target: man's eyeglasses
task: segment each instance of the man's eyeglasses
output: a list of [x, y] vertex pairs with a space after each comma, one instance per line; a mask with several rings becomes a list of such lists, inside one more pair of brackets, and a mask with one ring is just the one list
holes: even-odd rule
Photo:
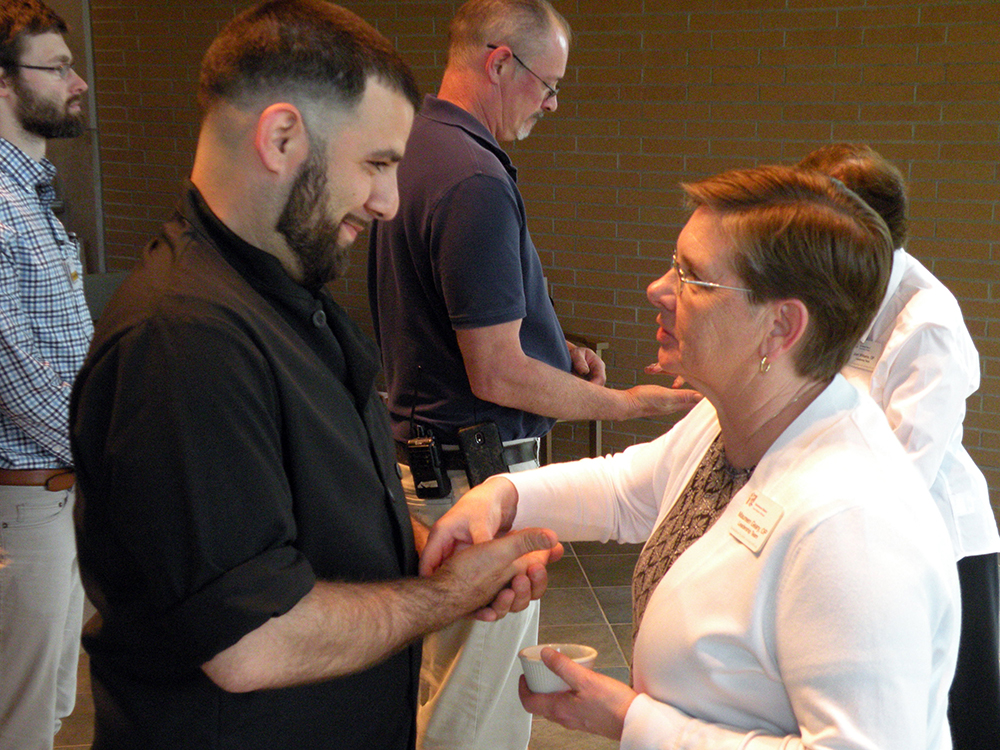
[[56, 74], [62, 80], [67, 80], [73, 68], [72, 64], [68, 63], [63, 63], [53, 66], [42, 66], [17, 63], [15, 67], [25, 69], [45, 71]]
[[715, 289], [725, 289], [747, 293], [751, 293], [750, 289], [725, 285], [712, 282], [698, 280], [689, 278], [686, 273], [678, 263], [676, 248], [673, 254], [671, 267], [676, 273], [678, 279], [681, 283], [696, 286]]
[[[518, 63], [527, 71], [539, 81], [540, 81], [547, 91], [546, 95], [543, 100], [543, 103], [558, 96], [558, 86], [554, 87], [550, 86], [543, 78], [536, 73], [528, 66], [510, 49], [511, 54], [517, 63]], [[486, 44], [487, 48], [493, 50], [498, 49], [499, 45], [493, 44]]]

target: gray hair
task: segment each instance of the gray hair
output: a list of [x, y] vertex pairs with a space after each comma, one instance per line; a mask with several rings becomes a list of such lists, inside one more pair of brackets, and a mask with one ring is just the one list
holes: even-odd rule
[[568, 21], [546, 0], [469, 0], [461, 6], [450, 24], [449, 35], [449, 64], [468, 65], [477, 60], [480, 52], [489, 44], [508, 45], [519, 55], [530, 57], [541, 53], [545, 37], [554, 24], [560, 27], [571, 42], [571, 31]]

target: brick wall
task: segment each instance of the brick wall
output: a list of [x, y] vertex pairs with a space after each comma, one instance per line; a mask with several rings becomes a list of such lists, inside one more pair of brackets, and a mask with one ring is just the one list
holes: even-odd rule
[[[1000, 79], [1000, 22], [996, 2], [893, 0], [708, 0], [696, 3], [667, 0], [555, 0], [574, 28], [574, 46], [556, 114], [539, 123], [530, 139], [510, 148], [519, 172], [534, 237], [542, 255], [565, 328], [608, 343], [609, 381], [620, 388], [648, 380], [641, 367], [655, 359], [654, 315], [645, 298], [645, 285], [666, 270], [676, 235], [685, 220], [678, 183], [734, 167], [796, 160], [820, 143], [843, 139], [869, 142], [898, 165], [911, 182], [912, 251], [957, 294], [982, 357], [983, 388], [969, 400], [965, 443], [988, 477], [994, 507], [1000, 510]], [[113, 0], [92, 0], [109, 265], [124, 268], [172, 206], [190, 164], [197, 124], [192, 95], [198, 58], [217, 29], [242, 3], [177, 0], [158, 6]], [[435, 90], [443, 64], [447, 24], [457, 3], [447, 0], [372, 0], [346, 3], [390, 36], [413, 66], [425, 91]], [[336, 285], [337, 297], [367, 326], [363, 252], [357, 250], [348, 276]], [[605, 424], [605, 448], [617, 449], [663, 431], [663, 422], [643, 421]], [[557, 456], [585, 451], [586, 429], [569, 424], [557, 426]]]

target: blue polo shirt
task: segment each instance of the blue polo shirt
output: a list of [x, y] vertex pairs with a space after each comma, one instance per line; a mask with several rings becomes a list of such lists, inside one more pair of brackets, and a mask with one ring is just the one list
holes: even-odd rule
[[520, 341], [526, 355], [568, 372], [572, 365], [563, 333], [545, 288], [541, 263], [527, 227], [526, 212], [516, 182], [516, 169], [489, 131], [466, 110], [428, 95], [415, 121], [399, 171], [400, 209], [393, 220], [373, 224], [369, 260], [369, 294], [376, 335], [382, 350], [394, 436], [400, 442], [411, 436], [410, 420], [433, 429], [440, 439], [454, 444], [458, 428], [486, 420], [496, 421], [503, 441], [545, 435], [555, 420], [480, 400], [471, 391], [454, 329], [485, 327], [521, 319]]

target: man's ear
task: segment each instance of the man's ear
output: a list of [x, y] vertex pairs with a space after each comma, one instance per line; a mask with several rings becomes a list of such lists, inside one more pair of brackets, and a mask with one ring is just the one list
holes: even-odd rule
[[809, 312], [804, 302], [798, 299], [794, 298], [770, 302], [771, 316], [769, 329], [766, 333], [761, 346], [761, 356], [766, 356], [772, 360], [780, 355], [792, 350], [805, 335], [810, 319]]
[[301, 165], [309, 155], [310, 141], [300, 110], [290, 103], [274, 103], [262, 111], [258, 118], [254, 135], [254, 145], [263, 166], [278, 177], [297, 173]]
[[1, 66], [0, 67], [0, 97], [8, 98], [13, 92], [13, 86], [7, 69]]
[[513, 59], [511, 51], [506, 46], [498, 46], [497, 48], [490, 51], [485, 63], [487, 76], [491, 82], [495, 84], [499, 82], [500, 76], [505, 66], [512, 63]]

